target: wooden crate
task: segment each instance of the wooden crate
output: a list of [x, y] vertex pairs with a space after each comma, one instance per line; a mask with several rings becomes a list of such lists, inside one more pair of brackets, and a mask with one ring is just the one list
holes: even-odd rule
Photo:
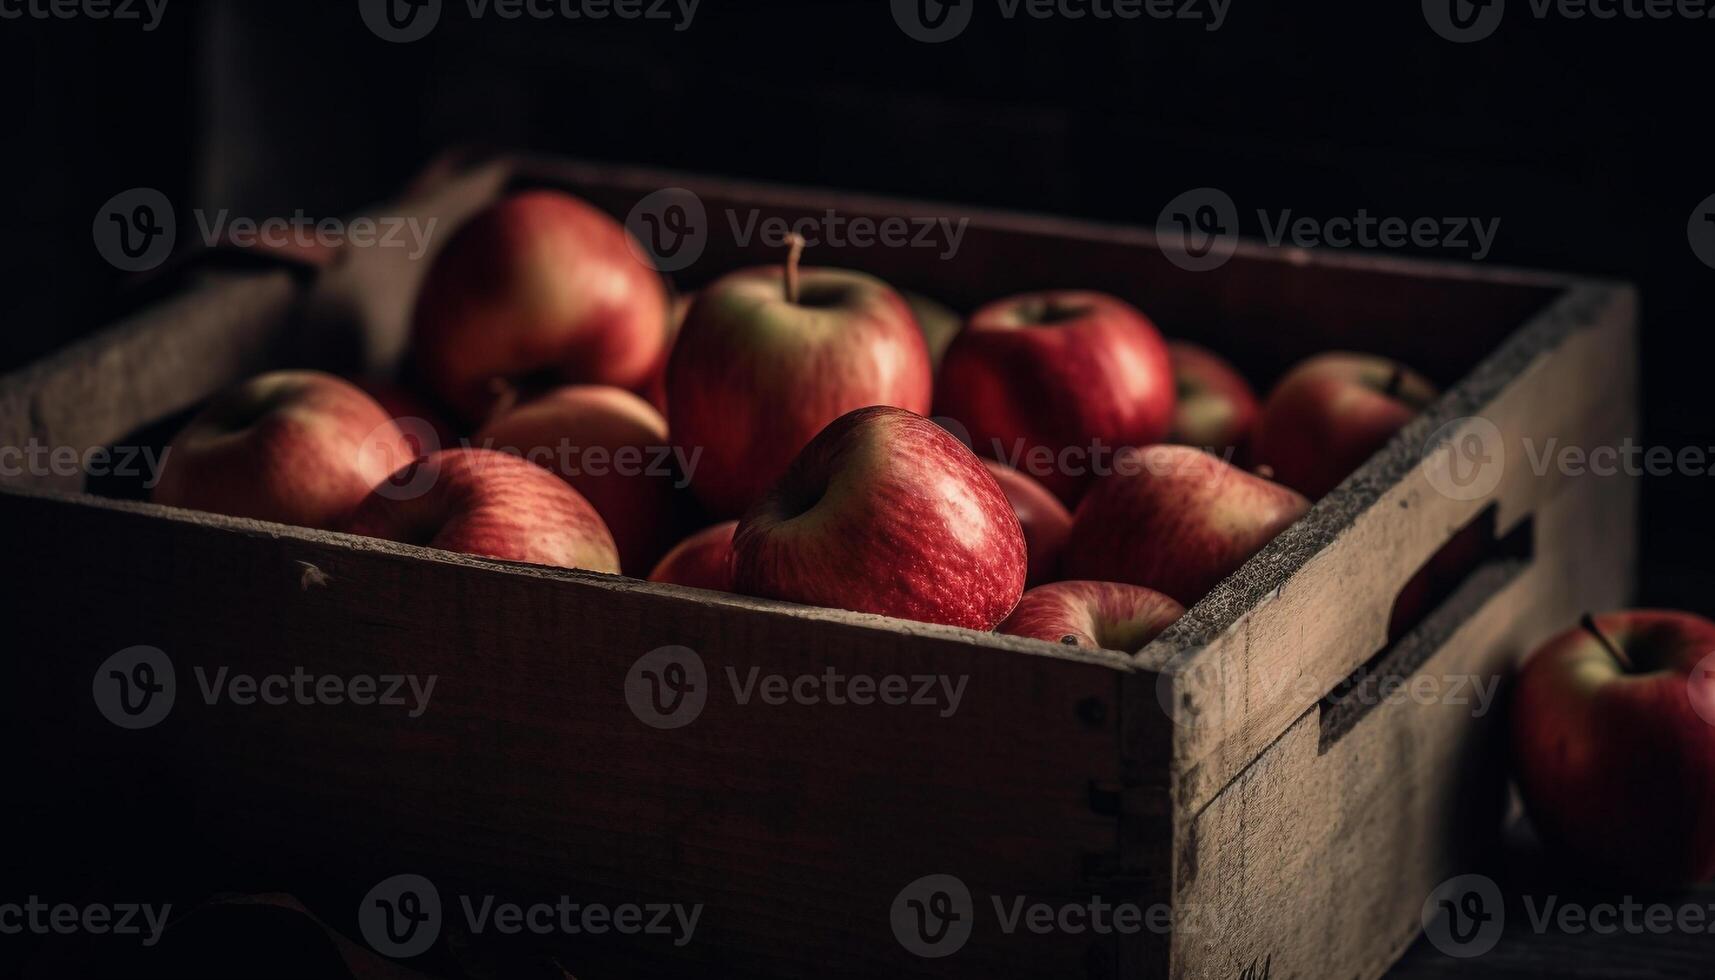
[[[428, 875], [445, 894], [572, 895], [583, 901], [702, 903], [694, 942], [607, 935], [560, 939], [561, 959], [573, 972], [793, 976], [1377, 977], [1417, 935], [1423, 899], [1492, 835], [1505, 790], [1495, 718], [1443, 699], [1377, 697], [1395, 680], [1502, 677], [1519, 654], [1585, 609], [1623, 605], [1633, 581], [1636, 481], [1537, 473], [1526, 445], [1614, 445], [1636, 431], [1635, 296], [1629, 286], [1545, 274], [1243, 245], [1221, 269], [1188, 274], [1166, 261], [1150, 233], [1107, 226], [527, 158], [442, 173], [376, 213], [458, 219], [509, 185], [563, 184], [620, 216], [659, 187], [694, 189], [711, 215], [706, 252], [681, 284], [778, 257], [762, 242], [736, 243], [724, 214], [969, 217], [962, 248], [950, 260], [921, 249], [816, 249], [810, 263], [859, 267], [965, 308], [1019, 289], [1085, 286], [1135, 302], [1168, 331], [1231, 354], [1260, 382], [1309, 353], [1340, 346], [1397, 356], [1448, 385], [1448, 393], [1351, 478], [1139, 654], [1095, 653], [969, 631], [457, 555], [416, 547], [84, 494], [80, 479], [13, 476], [0, 485], [0, 532], [17, 575], [0, 602], [20, 651], [19, 724], [38, 734], [42, 766], [91, 792], [142, 769], [173, 782], [160, 801], [212, 848], [335, 865], [362, 884], [404, 871]], [[355, 252], [313, 280], [276, 269], [219, 270], [91, 340], [0, 382], [0, 445], [98, 446], [162, 440], [179, 415], [243, 376], [274, 366], [385, 367], [400, 357], [411, 298], [427, 263], [379, 248]], [[416, 720], [353, 706], [266, 710], [200, 703], [188, 678], [196, 665], [252, 673], [437, 674], [433, 706]], [[798, 675], [834, 670], [843, 675], [968, 677], [960, 708], [738, 704], [726, 672]], [[166, 650], [179, 672], [180, 702], [158, 727], [130, 732], [109, 725], [90, 705], [91, 675], [111, 653], [140, 643]], [[693, 647], [708, 671], [708, 703], [693, 723], [670, 731], [639, 722], [624, 692], [639, 657], [673, 644]], [[1389, 615], [1404, 583], [1458, 531], [1476, 521], [1499, 545], [1446, 601], [1390, 645]], [[951, 956], [921, 958], [896, 937], [894, 911], [912, 914], [910, 883], [934, 874], [954, 875], [971, 893], [969, 938]], [[1092, 899], [1172, 909], [1179, 926], [1122, 933], [1004, 930], [995, 903], [1087, 904]], [[1446, 493], [1482, 423], [1506, 459], [1486, 493]]]

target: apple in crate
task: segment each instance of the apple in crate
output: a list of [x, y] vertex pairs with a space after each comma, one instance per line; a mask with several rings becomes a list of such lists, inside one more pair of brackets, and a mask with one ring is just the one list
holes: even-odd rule
[[1382, 357], [1344, 352], [1330, 352], [1313, 357], [1292, 369], [1271, 391], [1258, 418], [1251, 448], [1252, 461], [1273, 470], [1274, 478], [1313, 499], [1323, 497], [1385, 445], [1392, 436], [1435, 400], [1439, 393], [1431, 382], [1398, 362]]
[[1224, 359], [1200, 346], [1182, 341], [1170, 341], [1168, 347], [1176, 384], [1176, 408], [1170, 441], [1227, 454], [1228, 461], [1234, 461], [1249, 439], [1259, 411], [1258, 399], [1244, 377]]
[[798, 269], [802, 240], [794, 238], [785, 266], [754, 268], [730, 274], [699, 291], [672, 352], [667, 377], [668, 415], [674, 442], [685, 454], [702, 453], [691, 477], [691, 488], [713, 517], [737, 517], [760, 498], [785, 471], [799, 451], [828, 424], [852, 410], [874, 405], [893, 406], [921, 414], [930, 408], [932, 376], [924, 340], [903, 298], [886, 284], [866, 274], [834, 269]]
[[1055, 496], [1037, 481], [1005, 464], [992, 460], [983, 460], [984, 464], [1004, 492], [1020, 522], [1026, 542], [1029, 562], [1027, 589], [1052, 581], [1057, 577], [1061, 555], [1072, 526], [1071, 515]]
[[730, 520], [703, 529], [675, 545], [647, 576], [650, 582], [667, 583], [726, 592], [732, 591], [732, 544], [738, 521]]
[[1040, 480], [1070, 507], [1117, 448], [1159, 442], [1169, 433], [1174, 413], [1174, 379], [1166, 344], [1152, 323], [1140, 312], [1117, 298], [1094, 292], [1053, 291], [1017, 296], [989, 304], [975, 312], [947, 349], [936, 392], [936, 414], [957, 420], [970, 432], [977, 453], [1008, 461]]
[[1533, 824], [1546, 841], [1571, 853], [1575, 859], [1614, 878], [1668, 886], [1705, 882], [1715, 877], [1715, 622], [1682, 611], [1636, 610], [1583, 618], [1581, 625], [1558, 635], [1530, 655], [1515, 683], [1510, 722], [1517, 781]]
[[482, 423], [516, 391], [560, 383], [601, 383], [635, 390], [646, 385], [666, 354], [669, 298], [657, 272], [640, 262], [624, 227], [608, 215], [571, 195], [541, 189], [512, 195], [489, 206], [461, 226], [431, 265], [414, 310], [413, 335], [417, 373], [442, 401], [473, 425]]
[[557, 476], [514, 455], [478, 448], [443, 450], [412, 462], [378, 485], [355, 511], [346, 529], [351, 533], [492, 558], [613, 573], [621, 571], [614, 540], [592, 505]]
[[1066, 578], [1129, 583], [1160, 591], [1189, 607], [1308, 510], [1309, 502], [1293, 490], [1233, 466], [1204, 451], [1185, 446], [1161, 445], [1123, 451], [1115, 461], [1115, 471], [1095, 484], [1078, 507], [1061, 566]]
[[879, 406], [860, 409], [835, 419], [804, 448], [781, 479], [741, 520], [734, 538], [734, 585], [740, 593], [989, 631], [1012, 610], [1024, 588], [1027, 567], [1026, 542], [1013, 508], [989, 471], [964, 444], [930, 420], [901, 409]]
[[562, 386], [506, 412], [480, 430], [472, 441], [476, 446], [518, 455], [557, 474], [594, 506], [615, 539], [625, 574], [642, 577], [679, 536], [675, 485], [680, 478], [671, 465], [666, 420], [645, 399], [620, 388], [597, 385]]
[[1032, 638], [1073, 646], [1114, 650], [1135, 654], [1181, 616], [1185, 608], [1174, 599], [1150, 589], [1121, 583], [1086, 581], [1062, 581], [1034, 588], [1024, 594], [1015, 610], [999, 628], [999, 633]]
[[353, 384], [332, 375], [313, 371], [279, 371], [258, 376], [214, 398], [174, 439], [165, 452], [161, 474], [151, 494], [155, 503], [315, 528], [338, 529], [373, 486], [418, 455], [413, 444], [378, 403]]

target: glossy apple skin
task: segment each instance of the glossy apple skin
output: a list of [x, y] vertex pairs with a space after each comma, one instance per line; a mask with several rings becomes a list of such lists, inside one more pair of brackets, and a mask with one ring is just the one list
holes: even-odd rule
[[1028, 476], [1000, 462], [984, 459], [984, 464], [1004, 492], [1018, 517], [1026, 540], [1029, 563], [1027, 589], [1056, 580], [1058, 575], [1060, 559], [1072, 525], [1072, 516], [1055, 496], [1039, 483]]
[[733, 538], [739, 521], [728, 520], [699, 531], [674, 546], [651, 571], [647, 579], [652, 582], [668, 583], [725, 592], [733, 592], [733, 570], [732, 566]]
[[860, 273], [827, 269], [802, 270], [800, 304], [786, 301], [782, 268], [762, 267], [733, 273], [699, 292], [673, 350], [668, 369], [668, 413], [674, 441], [686, 454], [703, 452], [692, 478], [692, 489], [713, 518], [740, 516], [783, 474], [799, 451], [828, 424], [857, 408], [883, 404], [925, 414], [930, 406], [932, 377], [925, 342], [904, 300], [881, 281]]
[[381, 406], [356, 386], [335, 376], [311, 371], [282, 371], [261, 375], [219, 396], [190, 421], [169, 446], [151, 499], [160, 504], [322, 529], [338, 529], [374, 485], [415, 457], [414, 447]]
[[[1272, 390], [1260, 411], [1251, 446], [1252, 462], [1273, 468], [1274, 478], [1315, 500], [1325, 495], [1384, 446], [1394, 434], [1434, 401], [1438, 393], [1430, 381], [1387, 358], [1333, 351], [1313, 357], [1292, 369]], [[1397, 369], [1401, 375], [1394, 395], [1384, 390]]]
[[1562, 633], [1537, 650], [1524, 665], [1514, 687], [1510, 721], [1517, 780], [1533, 823], [1544, 838], [1611, 878], [1672, 886], [1715, 879], [1715, 660], [1715, 623], [1685, 612], [1637, 610], [1594, 617], [1597, 626], [1635, 662], [1641, 673], [1626, 673], [1593, 635], [1578, 627]]
[[[1118, 299], [1094, 292], [1058, 291], [1019, 295], [980, 308], [948, 347], [936, 392], [936, 414], [959, 420], [969, 432], [978, 454], [1007, 461], [1044, 484], [1070, 507], [1074, 505], [1097, 473], [1089, 454], [1098, 443], [1105, 452], [1162, 441], [1171, 427], [1174, 410], [1174, 381], [1166, 344], [1152, 323], [1139, 311]], [[1029, 462], [1031, 452], [1055, 454], [1052, 466]], [[1065, 466], [1059, 464], [1063, 449], [1080, 454]]]
[[485, 422], [497, 400], [497, 381], [524, 387], [542, 381], [597, 383], [633, 389], [646, 385], [666, 354], [668, 302], [661, 278], [637, 258], [624, 227], [606, 214], [572, 196], [554, 191], [531, 191], [508, 196], [464, 223], [433, 262], [414, 310], [413, 341], [419, 376], [466, 424]]
[[989, 631], [1011, 611], [1022, 593], [1028, 565], [1023, 531], [1003, 491], [975, 454], [941, 427], [913, 413], [891, 407], [869, 407], [841, 416], [810, 442], [782, 478], [741, 521], [734, 538], [734, 587], [745, 594]]
[[1122, 582], [1155, 589], [1190, 607], [1310, 508], [1308, 501], [1292, 490], [1234, 467], [1203, 451], [1183, 446], [1161, 445], [1122, 452], [1113, 473], [1096, 482], [1077, 509], [1062, 562], [1062, 574], [1069, 579]]
[[1259, 413], [1258, 399], [1248, 382], [1224, 359], [1200, 346], [1182, 341], [1169, 341], [1168, 348], [1176, 383], [1176, 407], [1171, 441], [1227, 455], [1229, 461], [1237, 462], [1247, 443]]
[[1121, 583], [1076, 580], [1052, 583], [1028, 590], [1012, 613], [999, 627], [997, 632], [1072, 646], [1135, 653], [1183, 615], [1184, 607], [1172, 598], [1150, 589]]
[[[593, 506], [612, 534], [619, 549], [622, 570], [629, 575], [642, 577], [680, 536], [678, 474], [654, 471], [669, 446], [666, 420], [647, 401], [623, 389], [597, 385], [562, 386], [505, 413], [476, 433], [472, 445], [518, 455], [557, 474]], [[562, 452], [562, 447], [576, 447], [576, 453]]]
[[923, 334], [933, 370], [938, 370], [951, 343], [963, 326], [963, 320], [955, 311], [936, 300], [922, 294], [903, 290], [902, 294]]
[[514, 455], [479, 448], [442, 450], [415, 462], [389, 479], [397, 486], [415, 486], [423, 471], [433, 476], [420, 491], [399, 497], [378, 486], [357, 509], [345, 529], [351, 533], [485, 557], [613, 573], [621, 571], [615, 541], [593, 507], [557, 476]]

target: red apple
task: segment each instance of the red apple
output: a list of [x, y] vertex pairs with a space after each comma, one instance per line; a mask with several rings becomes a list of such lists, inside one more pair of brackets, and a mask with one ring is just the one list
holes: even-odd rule
[[1023, 590], [1027, 567], [1026, 544], [1016, 515], [996, 481], [968, 448], [932, 421], [898, 408], [875, 406], [844, 414], [813, 438], [779, 481], [740, 522], [734, 538], [734, 585], [740, 593], [983, 630], [990, 630], [1012, 610]]
[[485, 421], [508, 390], [569, 382], [600, 383], [635, 389], [647, 383], [666, 354], [667, 296], [659, 275], [636, 258], [623, 225], [585, 202], [560, 192], [543, 190], [511, 195], [486, 208], [461, 227], [433, 262], [415, 308], [413, 330], [418, 374], [442, 401], [473, 425]]
[[979, 308], [947, 350], [936, 393], [936, 413], [958, 420], [971, 434], [978, 453], [1005, 461], [1034, 476], [1071, 507], [1118, 448], [1155, 443], [1166, 437], [1173, 420], [1175, 389], [1166, 343], [1146, 316], [1118, 299], [1095, 292], [1059, 291], [1021, 295]]
[[929, 297], [910, 291], [902, 291], [902, 295], [910, 309], [924, 337], [932, 368], [938, 370], [947, 349], [963, 325], [963, 319], [949, 307]]
[[516, 456], [485, 449], [463, 448], [441, 451], [407, 465], [375, 489], [355, 511], [346, 529], [351, 533], [492, 558], [614, 573], [621, 571], [612, 536], [593, 507], [555, 475]]
[[1514, 686], [1510, 728], [1518, 783], [1532, 821], [1544, 839], [1612, 877], [1664, 885], [1694, 884], [1715, 878], [1715, 656], [1715, 622], [1684, 612], [1638, 610], [1585, 618], [1582, 626], [1557, 635], [1528, 658]]
[[799, 242], [794, 245], [785, 267], [756, 268], [730, 274], [702, 290], [692, 306], [670, 360], [667, 383], [670, 430], [684, 453], [702, 453], [690, 485], [713, 517], [739, 515], [765, 493], [807, 443], [832, 421], [855, 409], [879, 404], [924, 413], [931, 400], [931, 373], [924, 340], [904, 300], [883, 282], [861, 273], [829, 269], [796, 269]]
[[1235, 460], [1249, 438], [1259, 410], [1257, 397], [1245, 379], [1224, 359], [1200, 346], [1182, 341], [1170, 341], [1168, 346], [1176, 384], [1176, 411], [1170, 437], [1172, 441], [1227, 455], [1229, 461]]
[[1275, 386], [1263, 406], [1250, 444], [1253, 461], [1271, 468], [1276, 479], [1315, 500], [1326, 494], [1383, 447], [1393, 435], [1431, 403], [1438, 394], [1432, 383], [1399, 363], [1382, 357], [1342, 352], [1320, 354], [1296, 366]]
[[1072, 525], [1071, 515], [1053, 494], [1032, 478], [1002, 463], [984, 459], [985, 465], [1009, 500], [1020, 523], [1026, 540], [1029, 564], [1027, 586], [1031, 588], [1054, 580], [1057, 576], [1061, 554]]
[[732, 592], [732, 543], [738, 521], [732, 519], [704, 529], [675, 545], [650, 572], [648, 580], [652, 582], [669, 583], [724, 592]]
[[1182, 615], [1185, 607], [1171, 598], [1148, 588], [1118, 583], [1089, 581], [1063, 581], [1034, 588], [1025, 593], [1010, 616], [1001, 625], [997, 632], [1074, 646], [1114, 650], [1129, 653], [1137, 652]]
[[1130, 583], [1160, 591], [1189, 607], [1309, 509], [1309, 503], [1296, 492], [1231, 465], [1205, 452], [1185, 446], [1160, 445], [1123, 451], [1115, 461], [1115, 471], [1095, 484], [1077, 509], [1062, 562], [1062, 572], [1067, 578]]
[[[683, 326], [685, 318], [695, 297], [695, 293], [687, 293], [674, 296], [670, 303], [667, 342], [667, 351], [671, 351]], [[660, 366], [653, 374], [640, 393], [665, 417], [667, 411], [666, 386], [667, 357], [664, 357]]]
[[641, 577], [679, 536], [675, 487], [679, 477], [671, 462], [666, 421], [647, 401], [623, 389], [597, 385], [563, 386], [506, 412], [478, 432], [473, 441], [476, 446], [518, 455], [559, 475], [594, 507], [617, 542], [623, 571]]
[[416, 456], [413, 446], [379, 404], [357, 387], [337, 377], [313, 371], [280, 371], [259, 376], [217, 397], [185, 426], [168, 448], [152, 498], [156, 503], [322, 529], [338, 528], [375, 485]]
[[442, 448], [451, 448], [457, 444], [458, 436], [442, 414], [414, 390], [400, 383], [385, 380], [361, 379], [353, 382], [377, 402], [400, 427], [408, 439], [413, 441], [418, 455], [424, 455]]

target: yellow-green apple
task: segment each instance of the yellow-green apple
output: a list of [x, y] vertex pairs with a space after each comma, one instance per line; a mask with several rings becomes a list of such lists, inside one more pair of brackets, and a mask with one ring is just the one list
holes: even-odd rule
[[1255, 463], [1271, 468], [1276, 479], [1315, 500], [1326, 494], [1378, 451], [1399, 431], [1439, 395], [1432, 383], [1398, 362], [1380, 356], [1332, 351], [1301, 362], [1277, 383], [1264, 403], [1253, 434], [1250, 456]]
[[1082, 291], [1054, 291], [1020, 295], [979, 308], [948, 348], [936, 388], [936, 413], [963, 423], [979, 453], [1008, 462], [1041, 481], [1069, 506], [1073, 506], [1091, 481], [1109, 463], [1116, 448], [1157, 443], [1168, 434], [1174, 416], [1174, 379], [1166, 344], [1153, 324], [1140, 311], [1109, 295]]
[[726, 592], [732, 591], [732, 543], [738, 520], [729, 520], [701, 530], [675, 545], [650, 572], [648, 580], [652, 582], [667, 583]]
[[1182, 341], [1169, 341], [1168, 347], [1176, 384], [1176, 407], [1171, 441], [1225, 454], [1231, 462], [1244, 450], [1259, 410], [1258, 400], [1247, 381], [1225, 359], [1198, 345]]
[[516, 456], [478, 447], [442, 450], [411, 463], [380, 484], [359, 506], [345, 528], [351, 533], [492, 558], [613, 573], [621, 571], [615, 542], [593, 506], [557, 476]]
[[929, 355], [932, 369], [938, 370], [948, 347], [963, 325], [963, 320], [955, 311], [940, 302], [922, 294], [907, 290], [901, 292], [924, 336]]
[[1062, 572], [1067, 578], [1129, 583], [1160, 591], [1189, 607], [1308, 510], [1309, 502], [1293, 490], [1237, 468], [1208, 453], [1186, 446], [1159, 445], [1122, 451], [1115, 460], [1113, 472], [1095, 483], [1078, 507], [1062, 561]]
[[680, 478], [672, 465], [666, 420], [643, 398], [613, 386], [572, 385], [560, 387], [507, 411], [478, 432], [473, 440], [475, 446], [516, 454], [555, 473], [593, 505], [616, 540], [624, 573], [642, 577], [680, 535], [679, 496], [674, 489]]
[[713, 518], [740, 515], [777, 481], [800, 450], [830, 422], [857, 408], [883, 404], [925, 414], [930, 406], [932, 377], [925, 342], [903, 298], [884, 283], [863, 273], [831, 269], [797, 269], [802, 239], [794, 240], [785, 267], [754, 268], [730, 274], [699, 291], [670, 358], [667, 383], [668, 415], [674, 442], [685, 454], [702, 453], [690, 485]]
[[258, 376], [216, 397], [184, 427], [168, 447], [152, 498], [156, 503], [322, 529], [338, 529], [373, 486], [417, 456], [413, 445], [380, 405], [356, 386], [335, 376], [313, 371], [280, 371]]
[[1013, 508], [989, 471], [964, 444], [930, 420], [903, 409], [875, 406], [844, 414], [812, 439], [782, 477], [741, 520], [734, 537], [734, 585], [740, 593], [983, 630], [993, 629], [1012, 610], [1023, 590], [1027, 567], [1026, 544]]
[[997, 632], [1069, 645], [1135, 653], [1180, 617], [1185, 608], [1174, 599], [1150, 589], [1128, 584], [1079, 580], [1058, 582], [1029, 589]]
[[668, 308], [666, 290], [657, 272], [638, 260], [622, 224], [587, 203], [558, 191], [540, 190], [511, 195], [490, 206], [461, 226], [432, 264], [415, 306], [413, 325], [416, 371], [427, 386], [469, 424], [482, 424], [513, 391], [561, 383], [598, 383], [633, 389], [646, 385], [666, 354]]
[[1715, 879], [1715, 623], [1687, 612], [1636, 610], [1591, 617], [1547, 642], [1527, 659], [1514, 686], [1510, 723], [1517, 781], [1533, 823], [1544, 838], [1609, 876], [1671, 887]]
[[1061, 554], [1072, 525], [1071, 515], [1060, 501], [1039, 482], [1003, 463], [984, 459], [984, 463], [1005, 494], [1020, 522], [1027, 545], [1028, 561], [1027, 589], [1052, 581], [1057, 577]]

